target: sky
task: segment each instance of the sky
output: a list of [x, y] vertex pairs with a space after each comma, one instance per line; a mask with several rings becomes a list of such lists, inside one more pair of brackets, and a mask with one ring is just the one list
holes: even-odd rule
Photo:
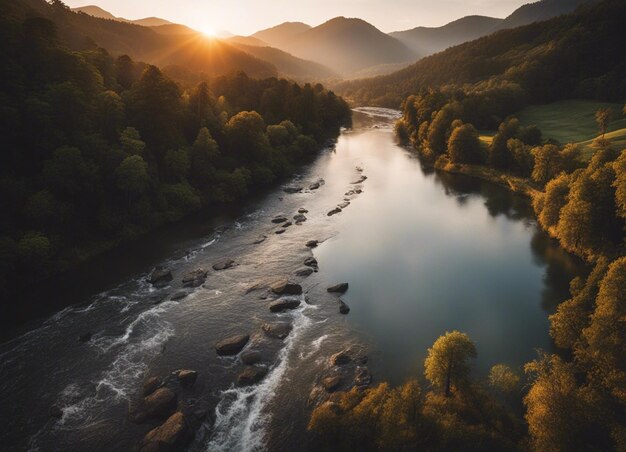
[[108, 11], [118, 17], [133, 19], [155, 16], [177, 23], [181, 23], [197, 30], [209, 33], [221, 30], [226, 30], [234, 34], [247, 35], [286, 21], [300, 21], [316, 26], [336, 16], [357, 17], [366, 20], [385, 32], [404, 30], [420, 26], [439, 26], [464, 16], [477, 14], [495, 17], [505, 17], [521, 5], [536, 0], [174, 0], [63, 0], [72, 7], [94, 4]]

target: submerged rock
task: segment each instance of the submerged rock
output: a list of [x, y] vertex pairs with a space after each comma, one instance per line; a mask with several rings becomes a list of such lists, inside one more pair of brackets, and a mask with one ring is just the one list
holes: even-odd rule
[[216, 351], [218, 355], [223, 356], [235, 355], [239, 353], [245, 346], [248, 342], [250, 337], [249, 335], [237, 335], [222, 340], [215, 345]]
[[308, 276], [314, 272], [314, 270], [310, 267], [304, 267], [295, 271], [295, 275], [300, 277], [304, 277]]
[[342, 212], [342, 209], [338, 207], [334, 208], [336, 209], [333, 209], [327, 213], [327, 216], [332, 216], [334, 215]]
[[284, 228], [286, 228], [292, 226], [293, 223], [290, 221], [285, 222], [282, 226]]
[[352, 186], [353, 185], [359, 184], [367, 180], [367, 176], [363, 175], [361, 176], [360, 176], [358, 180], [351, 182]]
[[349, 313], [350, 312], [350, 308], [344, 301], [340, 299], [339, 302], [339, 312], [344, 315]]
[[93, 333], [89, 332], [86, 332], [78, 337], [78, 342], [83, 343], [87, 342], [91, 340], [93, 336]]
[[283, 188], [283, 192], [291, 194], [301, 192], [303, 189], [303, 187], [299, 186], [291, 186]]
[[188, 273], [184, 276], [182, 280], [183, 286], [188, 287], [197, 287], [203, 284], [206, 280], [208, 273], [205, 269], [200, 268]]
[[344, 209], [350, 205], [350, 202], [348, 201], [344, 201], [343, 203], [339, 204], [338, 205], [339, 208]]
[[172, 271], [164, 267], [157, 266], [151, 273], [147, 281], [154, 285], [159, 286], [163, 285], [167, 285], [167, 283], [173, 280]]
[[319, 182], [315, 182], [309, 186], [309, 190], [316, 190], [320, 188], [320, 184]]
[[276, 230], [275, 233], [276, 234], [283, 234], [285, 231], [285, 229], [278, 229], [280, 230]]
[[263, 235], [258, 238], [258, 239], [253, 242], [253, 244], [260, 244], [264, 242], [267, 238], [267, 236]]
[[198, 376], [198, 372], [193, 370], [184, 369], [176, 372], [176, 375], [181, 385], [186, 388], [193, 386], [196, 381]]
[[49, 409], [49, 416], [56, 419], [61, 419], [63, 416], [63, 410], [57, 406], [56, 405], [52, 405]]
[[318, 240], [310, 240], [306, 243], [306, 247], [310, 248], [314, 248], [318, 246], [319, 242]]
[[349, 287], [349, 283], [340, 283], [338, 284], [337, 284], [327, 288], [327, 291], [333, 293], [343, 293], [347, 291]]
[[170, 416], [161, 426], [155, 428], [146, 434], [143, 440], [141, 452], [162, 451], [174, 451], [183, 450], [186, 445], [190, 442], [193, 436], [193, 432], [184, 413], [178, 411]]
[[226, 259], [214, 264], [212, 267], [215, 271], [219, 271], [231, 268], [235, 265], [235, 261], [232, 259]]
[[299, 214], [303, 214], [308, 213], [308, 210], [304, 208], [299, 208], [298, 211]]
[[270, 287], [272, 292], [278, 295], [300, 295], [303, 291], [301, 285], [290, 281], [287, 279], [283, 279], [273, 283]]
[[261, 327], [266, 335], [273, 338], [282, 339], [286, 338], [289, 335], [293, 328], [291, 324], [287, 322], [279, 322], [275, 323], [266, 323]]
[[331, 356], [330, 360], [332, 365], [339, 366], [345, 365], [351, 362], [352, 358], [348, 350], [344, 350], [342, 351], [337, 353]]
[[287, 310], [295, 309], [300, 306], [301, 302], [297, 299], [279, 299], [270, 304], [269, 308], [271, 312], [281, 312]]
[[240, 386], [247, 386], [255, 384], [262, 380], [267, 374], [267, 369], [262, 367], [251, 366], [246, 368], [243, 372], [239, 374], [237, 381]]
[[305, 259], [304, 264], [306, 266], [317, 268], [318, 266], [318, 261], [313, 257], [309, 257]]
[[370, 385], [372, 381], [372, 376], [367, 367], [362, 367], [358, 366], [356, 370], [354, 381], [354, 385], [357, 387], [366, 387]]
[[283, 215], [279, 215], [275, 217], [271, 220], [271, 222], [276, 224], [283, 223], [289, 219], [285, 216]]
[[189, 292], [183, 291], [179, 291], [172, 295], [170, 299], [173, 301], [178, 301], [187, 297], [188, 293]]
[[240, 355], [240, 358], [243, 364], [246, 365], [253, 365], [258, 363], [262, 361], [262, 356], [260, 352], [255, 350], [245, 350], [247, 351], [243, 351]]
[[295, 221], [301, 223], [301, 222], [305, 222], [307, 219], [308, 218], [304, 215], [302, 214], [298, 214], [293, 217], [294, 222]]

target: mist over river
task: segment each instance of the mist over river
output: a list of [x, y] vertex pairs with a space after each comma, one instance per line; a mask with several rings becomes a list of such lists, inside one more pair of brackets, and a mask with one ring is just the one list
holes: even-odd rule
[[[86, 277], [73, 283], [82, 286], [81, 300], [0, 344], [0, 409], [3, 426], [0, 438], [3, 450], [80, 451], [135, 450], [154, 424], [134, 425], [127, 420], [129, 402], [140, 396], [142, 382], [149, 376], [166, 376], [179, 368], [199, 371], [194, 386], [178, 390], [178, 403], [208, 413], [189, 450], [293, 450], [306, 446], [303, 437], [310, 410], [307, 403], [321, 376], [331, 367], [330, 356], [350, 346], [368, 355], [367, 367], [375, 382], [387, 380], [397, 384], [410, 377], [421, 377], [427, 349], [442, 333], [456, 329], [468, 333], [479, 349], [473, 375], [481, 379], [492, 365], [502, 363], [518, 368], [536, 356], [535, 348], [551, 349], [548, 316], [567, 297], [569, 281], [586, 269], [537, 228], [528, 200], [489, 183], [457, 175], [435, 173], [422, 165], [414, 155], [396, 144], [392, 128], [396, 111], [370, 108], [354, 111], [354, 129], [343, 131], [336, 144], [325, 151], [296, 178], [262, 197], [231, 218], [208, 221], [196, 220], [158, 235], [158, 244], [146, 239], [126, 251], [133, 254], [134, 264], [127, 268], [123, 249], [88, 271], [115, 274], [110, 280]], [[260, 351], [267, 374], [259, 383], [241, 388], [235, 381], [245, 367], [238, 357], [218, 357], [214, 343], [236, 334], [250, 334], [246, 348]], [[269, 311], [268, 285], [284, 276], [302, 285], [305, 294], [290, 296], [300, 301], [299, 308], [276, 314]], [[157, 289], [147, 279], [156, 264], [172, 269], [173, 282]], [[261, 327], [278, 320], [291, 323], [292, 330], [285, 340], [269, 337]], [[182, 276], [200, 267], [208, 271], [206, 282], [197, 288], [182, 288]], [[328, 286], [347, 281], [350, 289], [340, 298], [351, 308], [347, 316], [339, 313], [339, 296], [325, 291]], [[279, 214], [294, 222], [299, 209], [305, 209], [306, 221], [285, 228], [271, 221]], [[315, 257], [320, 270], [308, 276], [295, 276], [309, 257]], [[227, 258], [234, 260], [234, 267], [215, 272], [211, 266]], [[51, 303], [62, 304], [61, 295], [50, 293]], [[60, 418], [49, 415], [53, 405], [61, 409]], [[76, 338], [92, 332], [90, 340], [81, 343]], [[311, 249], [304, 244], [317, 239], [320, 245]], [[352, 384], [352, 377], [345, 376], [342, 389]], [[171, 299], [183, 290], [187, 296], [177, 301]], [[337, 205], [344, 205], [339, 213], [328, 215]]]

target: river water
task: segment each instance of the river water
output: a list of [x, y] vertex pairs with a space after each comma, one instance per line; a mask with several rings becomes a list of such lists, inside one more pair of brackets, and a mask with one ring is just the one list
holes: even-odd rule
[[[86, 280], [80, 302], [64, 309], [0, 345], [0, 411], [3, 424], [0, 441], [5, 450], [134, 450], [151, 425], [133, 425], [127, 420], [128, 402], [137, 397], [143, 380], [151, 375], [166, 376], [176, 369], [187, 368], [200, 372], [195, 385], [178, 393], [180, 403], [205, 409], [209, 413], [189, 450], [294, 450], [306, 444], [307, 400], [315, 384], [329, 367], [329, 356], [349, 346], [358, 346], [367, 352], [374, 381], [388, 380], [396, 384], [411, 376], [421, 377], [426, 350], [440, 334], [456, 329], [469, 333], [479, 350], [474, 370], [475, 378], [484, 378], [490, 366], [500, 362], [519, 368], [536, 355], [535, 348], [552, 349], [547, 316], [568, 296], [568, 282], [586, 268], [538, 230], [527, 200], [486, 182], [457, 175], [439, 174], [423, 167], [415, 156], [395, 143], [391, 127], [397, 112], [377, 108], [355, 111], [355, 128], [343, 132], [335, 144], [285, 186], [304, 186], [303, 192], [288, 194], [280, 188], [260, 198], [244, 212], [215, 226], [215, 222], [199, 222], [160, 236], [158, 244], [142, 243], [142, 248], [167, 250], [167, 257], [148, 252], [143, 267], [137, 263], [111, 287], [103, 287], [102, 279]], [[260, 383], [242, 389], [234, 384], [243, 367], [238, 358], [218, 357], [213, 344], [234, 334], [251, 334], [249, 347], [260, 351], [268, 374]], [[282, 276], [300, 282], [305, 290], [300, 308], [279, 315], [269, 312], [265, 287]], [[210, 270], [206, 282], [178, 302], [170, 297], [181, 290], [182, 275], [198, 268]], [[168, 266], [175, 275], [171, 285], [157, 290], [146, 281], [154, 263]], [[267, 337], [260, 326], [278, 320], [291, 322], [293, 330], [284, 341]], [[326, 292], [328, 285], [348, 281], [350, 288], [342, 298], [351, 308], [349, 315], [340, 315], [337, 296]], [[283, 229], [270, 220], [280, 213], [291, 219], [301, 207], [307, 209], [307, 222]], [[293, 275], [311, 255], [318, 259], [319, 271], [305, 278]], [[121, 273], [123, 253], [92, 271]], [[224, 258], [234, 259], [236, 267], [214, 272], [210, 266]], [[351, 202], [342, 212], [328, 217], [328, 212], [342, 202]], [[51, 405], [62, 409], [61, 419], [49, 416]], [[81, 344], [76, 337], [93, 332], [92, 340]], [[303, 245], [314, 238], [321, 244], [312, 250]], [[318, 181], [320, 189], [307, 189]]]

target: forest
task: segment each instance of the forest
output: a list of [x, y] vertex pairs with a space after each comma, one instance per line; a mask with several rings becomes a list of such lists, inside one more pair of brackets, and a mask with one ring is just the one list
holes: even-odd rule
[[0, 285], [5, 295], [21, 286], [46, 278], [122, 242], [138, 236], [165, 223], [177, 221], [193, 212], [241, 199], [251, 192], [280, 181], [309, 159], [345, 126], [350, 124], [351, 113], [346, 103], [321, 85], [301, 85], [282, 79], [251, 79], [242, 72], [207, 79], [195, 85], [170, 79], [157, 67], [136, 62], [124, 55], [115, 58], [96, 45], [83, 51], [69, 51], [57, 34], [54, 23], [43, 17], [18, 18], [2, 14], [0, 56], [2, 61], [0, 126], [5, 144], [1, 155], [0, 180], [4, 211], [0, 224]]

